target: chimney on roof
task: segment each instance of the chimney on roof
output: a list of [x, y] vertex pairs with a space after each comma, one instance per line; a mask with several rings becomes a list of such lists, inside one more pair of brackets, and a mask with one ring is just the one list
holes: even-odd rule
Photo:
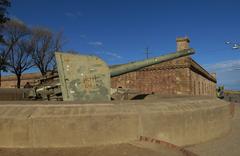
[[187, 37], [179, 37], [176, 39], [177, 47], [177, 51], [186, 50], [184, 49], [189, 49], [189, 47], [190, 39]]

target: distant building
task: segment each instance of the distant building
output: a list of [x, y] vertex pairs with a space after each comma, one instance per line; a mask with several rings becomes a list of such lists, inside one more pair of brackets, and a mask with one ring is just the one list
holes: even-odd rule
[[[139, 70], [118, 76], [111, 79], [111, 84], [112, 88], [127, 88], [146, 94], [157, 93], [163, 95], [178, 95], [203, 96], [201, 95], [208, 96], [216, 96], [216, 75], [208, 73], [206, 70], [197, 63], [190, 57], [186, 55], [186, 57], [176, 59], [155, 65], [150, 66]], [[189, 38], [183, 37], [185, 38], [177, 38], [176, 43], [177, 41], [177, 51], [183, 50], [189, 48], [189, 42], [190, 42]]]
[[[1, 81], [1, 88], [15, 88], [17, 87], [17, 83], [16, 76], [14, 75], [10, 75], [8, 76], [2, 76]], [[21, 88], [23, 88], [26, 83], [29, 82], [31, 84], [35, 82], [35, 81], [41, 77], [41, 73], [29, 73], [25, 74], [22, 74], [21, 81]]]

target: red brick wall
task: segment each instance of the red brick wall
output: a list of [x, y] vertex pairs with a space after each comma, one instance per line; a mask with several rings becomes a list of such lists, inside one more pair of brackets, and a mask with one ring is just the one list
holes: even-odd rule
[[[8, 81], [2, 81], [1, 88], [16, 88], [17, 84], [17, 81], [15, 80], [10, 80]], [[21, 88], [23, 88], [23, 87], [27, 82], [32, 83], [35, 81], [32, 79], [28, 79], [30, 80], [21, 80]]]
[[216, 96], [216, 83], [214, 83], [214, 82], [207, 79], [201, 75], [200, 75], [197, 73], [191, 70], [191, 94], [193, 95], [197, 95], [197, 96], [201, 95], [206, 96]]
[[175, 69], [163, 69], [155, 70], [157, 69], [151, 70], [142, 70], [125, 74], [117, 77], [112, 78], [111, 83], [112, 81], [112, 88], [116, 88], [120, 87], [125, 88], [129, 88], [133, 90], [139, 91], [143, 93], [160, 93], [163, 95], [190, 95], [190, 88], [189, 90], [190, 84], [188, 75], [189, 73], [189, 69], [187, 68], [177, 68]]
[[[2, 88], [16, 88], [17, 84], [16, 77], [15, 75], [12, 75], [8, 76], [2, 76], [1, 87]], [[21, 83], [21, 87], [23, 87], [27, 82], [32, 83], [36, 80], [40, 78], [41, 76], [41, 74], [39, 73], [31, 73], [27, 74], [23, 74], [21, 78], [22, 78]]]
[[112, 88], [116, 88], [120, 87], [124, 88], [128, 88], [144, 93], [160, 93], [163, 95], [187, 95], [191, 94], [190, 91], [190, 83], [189, 74], [190, 74], [188, 66], [188, 59], [187, 57], [185, 58], [177, 59], [172, 61], [168, 61], [160, 64], [151, 66], [137, 71], [125, 74], [115, 77], [111, 79], [111, 84]]
[[133, 72], [125, 74], [115, 77], [111, 79], [111, 84], [112, 88], [119, 88], [117, 87], [127, 88], [144, 93], [148, 94], [153, 92], [158, 93], [162, 95], [194, 95], [199, 96], [203, 95], [208, 96], [215, 96], [215, 92], [216, 84], [215, 82], [209, 80], [203, 76], [191, 70], [190, 65], [190, 57], [185, 57], [181, 58], [155, 65]]

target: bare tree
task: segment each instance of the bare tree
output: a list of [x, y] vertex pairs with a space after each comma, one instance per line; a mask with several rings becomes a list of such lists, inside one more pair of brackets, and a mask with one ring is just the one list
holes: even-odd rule
[[11, 1], [9, 0], [0, 0], [0, 42], [3, 42], [3, 38], [2, 34], [3, 24], [9, 20], [9, 18], [7, 16], [7, 8], [11, 6]]
[[8, 61], [8, 70], [16, 75], [17, 79], [17, 88], [20, 88], [21, 84], [21, 79], [22, 73], [34, 66], [31, 56], [31, 54], [33, 50], [33, 46], [30, 43], [32, 42], [29, 40], [24, 40], [26, 41], [21, 41], [18, 43], [17, 44], [9, 54]]
[[0, 88], [1, 86], [1, 81], [2, 75], [2, 71], [5, 72], [7, 72], [7, 62], [5, 53], [4, 53], [2, 49], [0, 52]]
[[29, 37], [31, 35], [30, 31], [26, 25], [22, 22], [17, 20], [9, 20], [4, 26], [4, 47], [2, 53], [4, 56], [3, 61], [4, 59], [6, 63], [7, 62], [6, 66], [8, 70], [16, 75], [17, 79], [17, 87], [20, 88], [21, 77], [22, 73], [33, 66], [32, 60], [31, 57], [31, 53], [33, 50], [33, 46], [31, 41]]
[[32, 57], [35, 65], [40, 71], [43, 76], [46, 75], [47, 71], [51, 70], [55, 70], [56, 66], [56, 63], [54, 54], [56, 51], [60, 51], [62, 47], [62, 33], [54, 33], [49, 30], [45, 28], [33, 28], [32, 32], [33, 38], [32, 36], [32, 41], [34, 46], [34, 50], [32, 54]]

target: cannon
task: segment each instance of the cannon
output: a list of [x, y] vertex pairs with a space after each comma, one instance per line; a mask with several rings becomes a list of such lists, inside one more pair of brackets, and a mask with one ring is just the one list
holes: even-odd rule
[[104, 61], [99, 58], [95, 56], [81, 55], [65, 53], [57, 52], [55, 54], [61, 90], [63, 100], [66, 101], [95, 102], [93, 101], [109, 101], [111, 98], [111, 93], [110, 78], [141, 69], [142, 68], [161, 63], [167, 61], [186, 56], [194, 54], [194, 49], [187, 49], [184, 50], [168, 54], [161, 56], [148, 59], [142, 61], [138, 61], [120, 65], [108, 66]]

